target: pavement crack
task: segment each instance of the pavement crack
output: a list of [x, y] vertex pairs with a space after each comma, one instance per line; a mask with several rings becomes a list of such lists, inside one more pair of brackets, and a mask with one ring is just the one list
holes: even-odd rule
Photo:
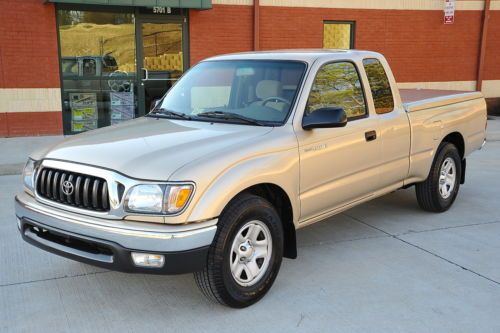
[[299, 327], [300, 326], [302, 322], [305, 317], [305, 315], [301, 313], [300, 315], [300, 319], [297, 324], [296, 327]]
[[[398, 235], [392, 234], [382, 229], [372, 225], [360, 219], [350, 215], [343, 213], [345, 215], [353, 219], [358, 222], [381, 232], [397, 240], [415, 248], [431, 255], [448, 263], [460, 268], [473, 274], [477, 276], [487, 280], [495, 284], [500, 285], [500, 282], [479, 273], [473, 270], [459, 264], [451, 260], [441, 256], [433, 252], [422, 247], [405, 240], [399, 237]], [[496, 223], [500, 221], [496, 221], [494, 222], [487, 222], [482, 224]], [[445, 229], [451, 229], [455, 227], [450, 227], [448, 228], [442, 228]], [[479, 223], [476, 225], [480, 225], [481, 223]], [[456, 227], [461, 227], [460, 225]]]
[[468, 224], [453, 226], [451, 226], [439, 228], [425, 230], [415, 231], [410, 231], [398, 234], [396, 235], [399, 236], [408, 235], [421, 233], [437, 231], [444, 230], [459, 228], [474, 226], [485, 225], [491, 224], [500, 223], [500, 221], [496, 220], [498, 221], [494, 221], [475, 223]]
[[443, 257], [435, 253], [410, 242], [402, 239], [396, 236], [393, 237], [402, 242], [420, 250], [432, 255], [438, 258], [458, 267], [462, 269], [478, 276], [489, 281], [494, 283], [500, 286], [500, 282], [479, 273], [473, 270], [459, 264], [453, 261]]
[[95, 272], [78, 274], [61, 276], [57, 277], [27, 281], [11, 283], [3, 284], [0, 285], [0, 289], [2, 287], [16, 286], [19, 285], [29, 284], [48, 281], [58, 280], [62, 279], [80, 277], [94, 275], [108, 273], [113, 272], [109, 270], [105, 271], [99, 271]]
[[378, 238], [391, 237], [387, 235], [378, 235], [376, 236], [369, 236], [343, 240], [333, 241], [322, 241], [314, 243], [302, 245], [298, 246], [299, 249], [325, 245], [330, 245], [343, 243], [348, 242], [352, 242], [362, 240]]

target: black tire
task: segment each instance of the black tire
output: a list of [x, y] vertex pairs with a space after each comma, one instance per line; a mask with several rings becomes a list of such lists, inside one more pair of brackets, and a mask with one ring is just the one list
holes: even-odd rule
[[[284, 240], [282, 224], [278, 214], [272, 205], [261, 197], [249, 194], [242, 194], [229, 203], [222, 213], [219, 218], [217, 231], [208, 253], [207, 264], [204, 270], [194, 273], [196, 283], [205, 296], [214, 301], [235, 308], [244, 308], [258, 301], [265, 295], [272, 285], [279, 271], [283, 255], [283, 244]], [[231, 250], [235, 237], [247, 223], [256, 220], [263, 222], [271, 235], [272, 245], [272, 251], [267, 269], [262, 268], [262, 274], [255, 284], [250, 286], [243, 286], [238, 283], [231, 272], [230, 263]]]
[[[461, 158], [458, 150], [456, 146], [447, 142], [442, 142], [439, 147], [427, 179], [423, 182], [415, 184], [416, 194], [418, 203], [421, 209], [432, 212], [443, 212], [448, 210], [456, 199], [459, 189], [462, 172], [461, 165]], [[448, 158], [452, 159], [454, 163], [456, 172], [453, 190], [451, 192], [448, 197], [443, 197], [439, 189], [440, 174], [442, 165]]]

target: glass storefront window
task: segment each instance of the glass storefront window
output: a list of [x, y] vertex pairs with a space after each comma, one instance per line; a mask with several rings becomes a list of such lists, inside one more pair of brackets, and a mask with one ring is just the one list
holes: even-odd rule
[[136, 49], [135, 40], [135, 19], [133, 13], [120, 13], [70, 10], [57, 10], [61, 59], [64, 130], [66, 134], [73, 134], [96, 128], [118, 123], [136, 117], [137, 113]]

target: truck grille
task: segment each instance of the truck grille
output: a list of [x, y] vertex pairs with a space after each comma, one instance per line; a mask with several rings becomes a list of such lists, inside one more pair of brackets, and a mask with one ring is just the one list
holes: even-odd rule
[[109, 199], [107, 182], [104, 179], [87, 175], [49, 168], [44, 168], [38, 173], [36, 188], [38, 195], [46, 199], [72, 206], [97, 211], [109, 211]]

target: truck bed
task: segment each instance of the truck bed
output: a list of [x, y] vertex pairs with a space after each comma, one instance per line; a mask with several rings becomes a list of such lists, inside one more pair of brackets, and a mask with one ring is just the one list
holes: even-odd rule
[[441, 106], [453, 104], [476, 99], [483, 97], [481, 92], [440, 90], [422, 89], [400, 89], [400, 93], [403, 104], [408, 113]]

